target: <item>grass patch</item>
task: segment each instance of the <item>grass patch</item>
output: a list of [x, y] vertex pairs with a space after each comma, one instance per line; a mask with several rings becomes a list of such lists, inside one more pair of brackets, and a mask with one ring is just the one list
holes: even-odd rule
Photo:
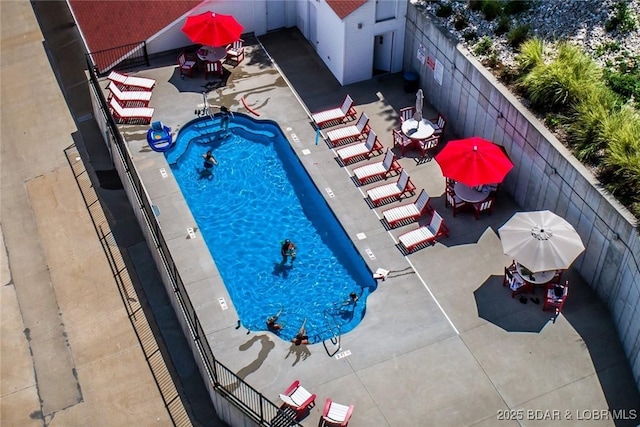
[[507, 43], [515, 49], [518, 49], [523, 42], [529, 38], [529, 34], [531, 29], [529, 25], [520, 25], [513, 28], [507, 33]]
[[636, 30], [638, 26], [637, 18], [633, 12], [629, 8], [625, 1], [619, 1], [614, 7], [615, 12], [614, 16], [605, 23], [605, 31], [610, 32], [617, 31], [623, 34]]
[[451, 5], [450, 4], [440, 3], [438, 8], [435, 13], [436, 16], [443, 18], [448, 18], [453, 13], [453, 9]]
[[484, 35], [478, 42], [473, 49], [474, 54], [478, 56], [483, 56], [488, 54], [492, 52], [493, 48], [493, 43], [490, 37]]
[[487, 21], [492, 21], [498, 17], [502, 12], [502, 1], [498, 0], [484, 0], [481, 7], [481, 10], [484, 16]]
[[496, 36], [501, 36], [508, 33], [510, 31], [511, 27], [511, 20], [509, 16], [504, 15], [499, 18], [495, 31]]

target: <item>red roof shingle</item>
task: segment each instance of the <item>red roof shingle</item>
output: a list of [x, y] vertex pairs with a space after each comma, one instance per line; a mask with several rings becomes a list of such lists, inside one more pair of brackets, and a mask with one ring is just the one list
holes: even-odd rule
[[202, 2], [202, 0], [195, 1], [191, 0], [170, 1], [156, 0], [111, 1], [91, 0], [69, 0], [78, 25], [85, 38], [89, 52], [97, 52], [146, 40]]
[[340, 19], [343, 19], [361, 6], [367, 2], [367, 0], [326, 0], [327, 3]]

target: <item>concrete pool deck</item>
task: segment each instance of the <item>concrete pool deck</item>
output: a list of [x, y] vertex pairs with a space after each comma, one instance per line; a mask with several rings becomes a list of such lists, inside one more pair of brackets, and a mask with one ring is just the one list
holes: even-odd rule
[[[492, 215], [483, 215], [476, 221], [471, 213], [463, 213], [454, 218], [444, 204], [444, 179], [435, 161], [418, 164], [410, 156], [400, 160], [419, 190], [424, 187], [452, 232], [436, 244], [405, 257], [396, 247], [397, 235], [415, 228], [416, 224], [387, 231], [380, 221], [381, 211], [399, 203], [371, 209], [364, 200], [365, 190], [378, 184], [357, 187], [346, 172], [366, 162], [341, 167], [322, 138], [317, 146], [308, 113], [336, 105], [349, 93], [359, 113], [365, 111], [385, 147], [392, 147], [391, 130], [397, 126], [397, 110], [415, 102], [415, 94], [405, 93], [400, 75], [387, 75], [341, 88], [297, 31], [291, 30], [259, 38], [284, 74], [280, 74], [256, 41], [248, 41], [246, 61], [232, 70], [224, 85], [207, 93], [208, 102], [244, 112], [243, 101], [263, 118], [278, 122], [298, 156], [372, 271], [380, 267], [393, 272], [367, 300], [367, 313], [359, 327], [341, 337], [342, 358], [328, 357], [338, 348], [330, 343], [296, 347], [267, 332], [252, 332], [236, 328], [238, 318], [224, 286], [201, 238], [187, 239], [187, 228], [196, 225], [171, 175], [161, 179], [160, 169], [169, 167], [162, 156], [149, 150], [143, 135], [147, 126], [120, 126], [150, 196], [160, 213], [158, 218], [217, 359], [278, 404], [278, 396], [295, 378], [318, 397], [317, 404], [302, 424], [316, 425], [326, 397], [356, 407], [350, 426], [484, 425], [507, 424], [580, 424], [596, 410], [623, 409], [627, 415], [639, 407], [638, 393], [608, 312], [588, 286], [571, 269], [564, 274], [571, 284], [570, 297], [561, 316], [553, 323], [551, 314], [532, 302], [523, 305], [502, 286], [503, 268], [512, 261], [504, 255], [496, 230], [519, 209], [507, 194], [500, 193]], [[180, 79], [174, 65], [159, 62], [137, 74], [158, 80], [151, 103], [156, 109], [154, 117], [175, 129], [194, 117], [194, 110], [202, 103], [203, 77]], [[614, 425], [611, 419], [590, 421], [594, 425]], [[636, 419], [615, 421], [620, 425], [636, 425]], [[222, 310], [218, 300], [224, 298], [230, 309]], [[427, 106], [426, 117], [437, 115]], [[509, 414], [522, 419], [509, 421]]]
[[[370, 266], [402, 271], [382, 283], [368, 301], [366, 318], [356, 330], [342, 337], [342, 347], [352, 354], [339, 360], [328, 357], [322, 345], [293, 348], [270, 334], [237, 330], [233, 309], [221, 312], [216, 297], [225, 293], [205, 252], [185, 260], [194, 263], [182, 276], [199, 279], [202, 289], [192, 292], [214, 300], [202, 300], [202, 309], [211, 313], [208, 336], [217, 358], [277, 403], [277, 395], [295, 378], [317, 395], [317, 405], [302, 424], [316, 426], [325, 397], [356, 406], [350, 426], [505, 425], [615, 425], [611, 419], [587, 422], [579, 420], [609, 407], [628, 411], [639, 407], [638, 392], [607, 310], [582, 280], [570, 271], [571, 295], [563, 314], [554, 325], [532, 302], [522, 306], [501, 287], [502, 267], [511, 261], [503, 255], [495, 231], [517, 208], [508, 196], [501, 193], [494, 214], [476, 221], [466, 212], [453, 219], [441, 199], [444, 183], [435, 162], [417, 166], [410, 158], [402, 161], [419, 188], [425, 187], [434, 198], [433, 204], [451, 228], [451, 236], [404, 259], [343, 168], [336, 163], [327, 145], [314, 145], [315, 134], [303, 108], [267, 60], [248, 56], [216, 99], [238, 108], [241, 96], [265, 118], [277, 120], [288, 137], [292, 129], [300, 142], [291, 141], [295, 150], [309, 149], [312, 153], [300, 156], [320, 189], [331, 188], [336, 197], [328, 201]], [[70, 42], [58, 23], [47, 23], [61, 37], [47, 40], [42, 50], [41, 34], [34, 27], [30, 3], [3, 2], [3, 60], [3, 94], [2, 222], [14, 287], [26, 289], [28, 298], [39, 295], [35, 283], [50, 284], [34, 274], [48, 270], [67, 274], [51, 276], [51, 287], [57, 291], [62, 283], [68, 292], [56, 294], [69, 335], [68, 348], [51, 349], [45, 364], [55, 367], [64, 360], [56, 351], [73, 352], [84, 400], [67, 408], [62, 400], [73, 392], [74, 382], [60, 398], [56, 421], [68, 425], [167, 425], [171, 424], [131, 331], [108, 268], [61, 150], [78, 140], [98, 141], [101, 137], [89, 107], [86, 83], [82, 83], [82, 54], [69, 58]], [[295, 30], [261, 38], [310, 111], [340, 103], [345, 92], [352, 95], [359, 111], [366, 111], [388, 147], [398, 108], [414, 103], [414, 95], [404, 93], [400, 76], [388, 76], [341, 88]], [[33, 354], [25, 337], [25, 305], [3, 278], [2, 311], [2, 425], [43, 425], [37, 415], [43, 377], [33, 378]], [[170, 82], [175, 65], [166, 62], [162, 67], [142, 71], [138, 74], [160, 79], [151, 102], [157, 117], [174, 126], [193, 118], [193, 106], [199, 102], [202, 78], [176, 82], [197, 92], [178, 92]], [[123, 127], [139, 166], [148, 176], [150, 190], [163, 191], [158, 172], [164, 158], [140, 144], [147, 126]], [[129, 210], [116, 219], [119, 239], [133, 241], [140, 236]], [[109, 169], [108, 159], [99, 155], [99, 143], [88, 151], [87, 169]], [[202, 251], [202, 239], [185, 240], [186, 219], [164, 230]], [[173, 210], [184, 211], [171, 184], [160, 218]], [[99, 191], [104, 204], [122, 203], [122, 191]], [[158, 280], [149, 266], [135, 265], [140, 282]], [[523, 421], [497, 421], [498, 412], [509, 409]], [[549, 411], [560, 420], [532, 421], [542, 415], [534, 410]], [[96, 280], [104, 292], [79, 292]], [[38, 198], [49, 187], [62, 197]], [[65, 61], [46, 61], [66, 48]], [[53, 2], [36, 2], [38, 8], [55, 7]], [[103, 318], [90, 308], [110, 309]], [[48, 210], [66, 208], [63, 215], [50, 215]], [[369, 247], [377, 259], [369, 262], [365, 249]], [[637, 420], [621, 420], [617, 425], [637, 425]], [[409, 225], [390, 232], [394, 236], [413, 227]], [[58, 77], [68, 104], [63, 99], [54, 77]], [[61, 239], [56, 230], [76, 238]], [[356, 233], [366, 233], [367, 239], [357, 240]], [[41, 120], [32, 119], [36, 107]], [[34, 312], [44, 306], [33, 304]]]

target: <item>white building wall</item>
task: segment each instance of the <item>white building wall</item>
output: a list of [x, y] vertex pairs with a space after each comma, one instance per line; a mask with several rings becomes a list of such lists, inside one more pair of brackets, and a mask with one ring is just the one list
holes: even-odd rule
[[317, 42], [316, 49], [319, 56], [331, 71], [338, 81], [343, 85], [344, 71], [344, 50], [345, 46], [344, 29], [344, 24], [329, 6], [323, 1], [316, 3], [317, 9], [316, 32], [317, 30]]
[[[236, 20], [244, 27], [243, 33], [249, 33], [253, 32], [257, 35], [261, 35], [266, 33], [267, 24], [266, 19], [266, 0], [236, 1], [212, 0], [201, 4], [147, 40], [147, 45], [148, 53], [152, 54], [182, 47], [189, 46], [193, 44], [190, 40], [181, 30], [187, 16], [194, 15], [210, 11], [227, 15], [233, 15]], [[285, 7], [291, 9], [288, 15], [295, 15], [295, 5], [286, 5]], [[295, 20], [290, 18], [289, 24], [294, 26]]]
[[[339, 82], [344, 85], [372, 78], [373, 61], [375, 9], [375, 0], [370, 0], [364, 4], [344, 19], [344, 37], [346, 41], [344, 48], [344, 66], [343, 77]], [[358, 28], [360, 23], [362, 28]]]

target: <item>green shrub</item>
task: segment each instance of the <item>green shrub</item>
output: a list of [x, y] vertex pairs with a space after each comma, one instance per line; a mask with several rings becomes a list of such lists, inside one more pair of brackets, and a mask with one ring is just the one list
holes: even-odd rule
[[625, 1], [621, 1], [614, 6], [615, 11], [615, 15], [605, 23], [605, 31], [610, 32], [617, 30], [621, 33], [625, 33], [637, 30], [637, 19], [634, 13], [629, 8]]
[[542, 39], [536, 38], [528, 39], [520, 45], [520, 51], [516, 57], [516, 61], [521, 72], [526, 72], [543, 63], [544, 43]]
[[477, 32], [474, 30], [468, 29], [463, 32], [462, 37], [465, 41], [469, 42], [476, 39], [477, 37]]
[[456, 15], [455, 19], [454, 20], [454, 28], [459, 31], [467, 27], [468, 26], [468, 22], [466, 18], [462, 15]]
[[504, 15], [499, 18], [495, 31], [495, 34], [498, 36], [508, 33], [511, 28], [511, 19], [507, 16]]
[[545, 117], [544, 122], [546, 126], [547, 127], [553, 131], [554, 130], [555, 130], [564, 123], [565, 119], [565, 117], [559, 114], [554, 113], [550, 113]]
[[482, 7], [483, 1], [484, 0], [468, 0], [467, 4], [469, 9], [473, 11], [480, 11]]
[[605, 181], [605, 188], [613, 194], [638, 217], [640, 217], [640, 140], [638, 136], [640, 132], [640, 112], [628, 106], [624, 106], [620, 110], [610, 116], [603, 124], [603, 133], [608, 140], [607, 153], [602, 162], [599, 176]]
[[634, 74], [624, 73], [608, 70], [604, 70], [604, 76], [607, 86], [622, 97], [626, 101], [627, 101], [633, 98], [636, 102], [640, 100], [640, 73]]
[[512, 15], [519, 14], [526, 11], [530, 9], [531, 2], [527, 0], [507, 0], [504, 4], [504, 13], [508, 15]]
[[487, 36], [484, 36], [474, 47], [474, 51], [475, 55], [480, 56], [486, 55], [490, 53], [492, 51], [493, 45], [491, 38]]
[[602, 75], [601, 70], [593, 60], [576, 47], [567, 43], [561, 43], [558, 47], [557, 57], [549, 64], [541, 63], [535, 66], [521, 79], [521, 82], [535, 107], [543, 107], [547, 110], [567, 110], [593, 91], [600, 84]]
[[615, 52], [620, 50], [621, 48], [620, 42], [619, 42], [615, 40], [611, 40], [613, 41], [608, 41], [601, 44], [596, 47], [595, 54], [598, 58], [609, 52]]
[[435, 13], [435, 15], [439, 17], [446, 18], [450, 16], [453, 12], [453, 8], [450, 4], [442, 3], [441, 3]]
[[507, 43], [515, 49], [519, 48], [520, 45], [529, 37], [530, 27], [529, 25], [520, 25], [510, 30], [507, 35]]
[[575, 106], [574, 119], [568, 127], [569, 142], [572, 147], [577, 158], [586, 163], [596, 165], [603, 158], [608, 141], [603, 124], [611, 117], [612, 113], [616, 108], [616, 101], [611, 92], [602, 86], [595, 86], [591, 92], [585, 94], [579, 103]]
[[492, 21], [500, 15], [502, 11], [502, 2], [499, 0], [484, 0], [481, 7], [481, 10], [484, 16], [487, 21]]

